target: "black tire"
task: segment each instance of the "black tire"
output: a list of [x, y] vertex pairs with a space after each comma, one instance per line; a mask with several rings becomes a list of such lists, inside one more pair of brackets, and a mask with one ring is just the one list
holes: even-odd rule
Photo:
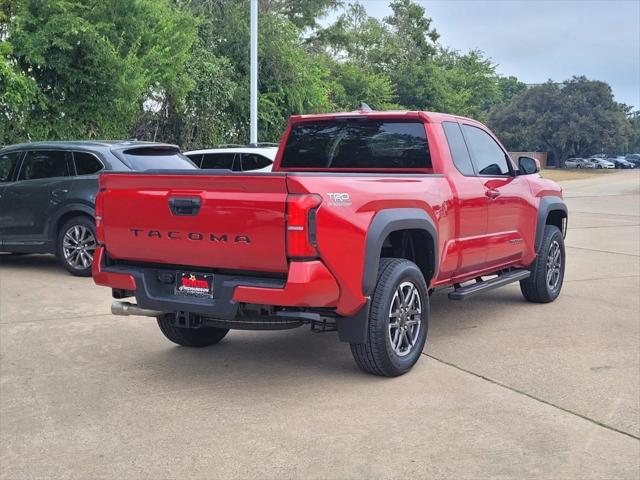
[[[429, 297], [426, 283], [421, 271], [413, 262], [404, 259], [382, 258], [380, 262], [376, 287], [372, 297], [368, 325], [367, 339], [365, 343], [350, 343], [351, 349], [354, 358], [359, 367], [366, 372], [380, 376], [393, 377], [401, 375], [410, 370], [420, 357], [426, 341], [427, 336], [429, 312]], [[419, 304], [410, 303], [409, 307], [419, 305], [421, 313], [401, 319], [397, 317], [396, 323], [403, 321], [403, 328], [413, 332], [414, 338], [411, 346], [407, 344], [407, 352], [401, 356], [394, 348], [390, 324], [391, 308], [400, 297], [395, 297], [402, 284], [412, 283], [419, 297]], [[401, 342], [409, 342], [409, 334], [403, 339], [397, 328], [392, 335]], [[405, 322], [415, 322], [419, 318], [418, 328], [414, 331], [415, 326], [408, 326]]]
[[[559, 296], [563, 282], [565, 270], [565, 253], [564, 240], [561, 232], [559, 228], [553, 225], [546, 225], [542, 242], [536, 259], [530, 267], [531, 276], [524, 280], [520, 281], [520, 286], [522, 294], [527, 301], [537, 303], [548, 303], [553, 301]], [[560, 254], [558, 276], [555, 282], [548, 280], [549, 268], [556, 268], [550, 264], [550, 255], [555, 256], [551, 251], [555, 252], [556, 246]]]
[[171, 323], [171, 316], [167, 316], [157, 317], [157, 321], [160, 329], [166, 338], [179, 345], [187, 347], [201, 348], [216, 344], [222, 340], [230, 329], [214, 328], [212, 327], [186, 328], [177, 327]]
[[[60, 229], [57, 236], [56, 245], [56, 255], [63, 266], [68, 271], [73, 275], [83, 277], [90, 277], [92, 272], [93, 254], [97, 246], [94, 220], [87, 216], [79, 215], [66, 221]], [[85, 250], [79, 250], [77, 254], [65, 255], [65, 235], [77, 226], [78, 232], [87, 232], [87, 242], [84, 244]]]

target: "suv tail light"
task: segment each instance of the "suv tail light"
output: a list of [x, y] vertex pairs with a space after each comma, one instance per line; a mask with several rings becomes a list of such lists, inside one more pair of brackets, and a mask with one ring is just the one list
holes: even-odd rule
[[286, 225], [287, 233], [286, 237], [287, 251], [288, 258], [317, 258], [315, 218], [317, 209], [323, 200], [319, 195], [311, 194], [289, 194], [287, 197], [287, 221]]
[[104, 245], [104, 234], [103, 211], [103, 195], [104, 189], [100, 188], [96, 197], [95, 204], [95, 214], [96, 236], [96, 240], [99, 245]]

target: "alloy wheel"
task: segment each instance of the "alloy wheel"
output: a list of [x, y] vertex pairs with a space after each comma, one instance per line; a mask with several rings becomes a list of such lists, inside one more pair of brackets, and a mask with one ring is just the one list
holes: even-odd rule
[[400, 284], [394, 294], [390, 307], [388, 333], [392, 349], [398, 356], [403, 357], [409, 354], [418, 340], [422, 322], [422, 306], [419, 291], [415, 284], [408, 281]]
[[86, 269], [92, 265], [94, 252], [97, 246], [97, 243], [94, 235], [90, 229], [82, 225], [74, 225], [65, 232], [63, 239], [63, 244], [62, 248], [65, 260], [71, 267], [78, 270], [82, 270]]
[[553, 291], [557, 288], [561, 276], [562, 260], [562, 252], [558, 241], [554, 240], [550, 246], [547, 261], [547, 268], [546, 279], [548, 288]]

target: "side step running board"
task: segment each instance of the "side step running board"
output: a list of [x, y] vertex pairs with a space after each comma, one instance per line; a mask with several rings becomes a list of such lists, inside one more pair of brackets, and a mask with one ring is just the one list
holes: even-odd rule
[[528, 270], [515, 270], [510, 272], [501, 274], [494, 278], [489, 280], [476, 279], [476, 283], [466, 286], [462, 286], [456, 285], [455, 291], [448, 293], [448, 298], [451, 300], [464, 300], [477, 294], [483, 293], [487, 291], [495, 289], [511, 283], [525, 279], [529, 277], [531, 272]]

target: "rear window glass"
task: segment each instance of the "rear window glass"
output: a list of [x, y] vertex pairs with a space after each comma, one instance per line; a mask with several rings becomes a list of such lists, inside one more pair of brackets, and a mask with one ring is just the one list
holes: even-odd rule
[[76, 175], [89, 175], [94, 174], [98, 172], [104, 168], [100, 160], [93, 155], [89, 153], [83, 152], [73, 152], [76, 170]]
[[234, 166], [235, 153], [228, 153], [224, 152], [222, 153], [212, 153], [204, 154], [202, 163], [201, 168], [206, 169], [225, 169], [232, 170]]
[[371, 120], [353, 120], [349, 119], [299, 123], [292, 128], [285, 147], [281, 167], [286, 168], [404, 169], [423, 168], [431, 168], [431, 160], [424, 125], [418, 122]]
[[261, 169], [270, 166], [273, 162], [269, 159], [261, 155], [250, 153], [243, 153], [241, 156], [241, 161], [242, 171], [248, 171]]
[[158, 169], [196, 169], [197, 167], [190, 160], [175, 149], [148, 147], [140, 147], [124, 150], [123, 153], [126, 162], [135, 170], [140, 171]]

